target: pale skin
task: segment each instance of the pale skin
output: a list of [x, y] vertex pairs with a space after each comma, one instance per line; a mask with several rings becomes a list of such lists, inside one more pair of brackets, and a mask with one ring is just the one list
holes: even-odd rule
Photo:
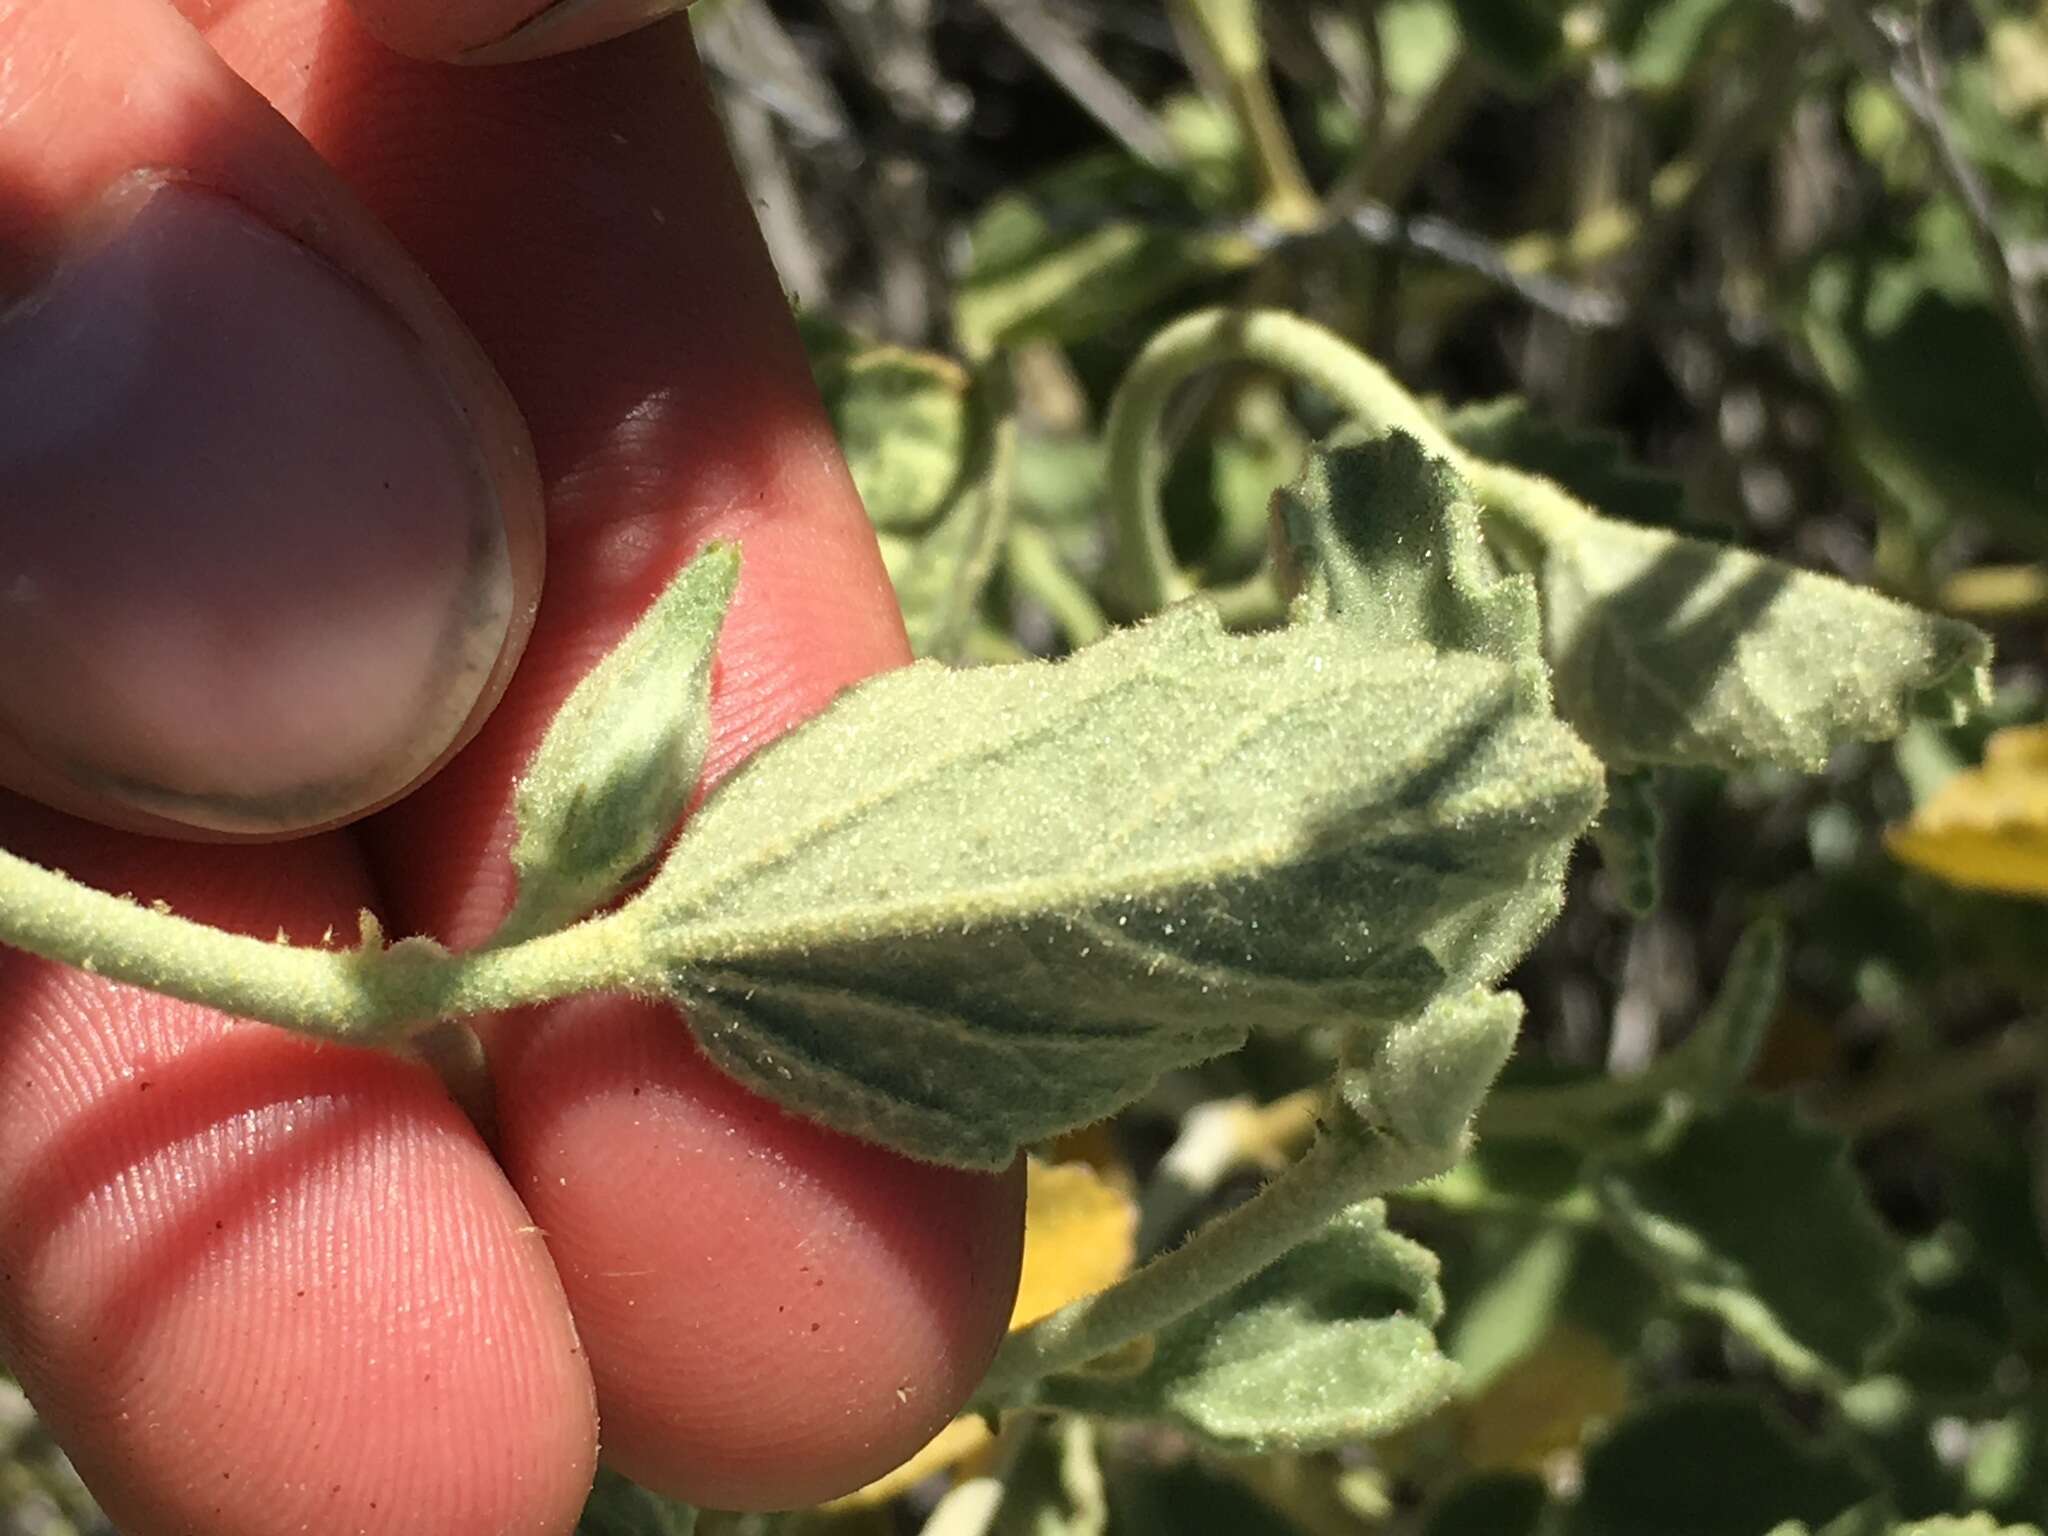
[[[672, 1013], [600, 997], [486, 1024], [498, 1136], [489, 1147], [425, 1066], [307, 1042], [0, 951], [0, 1350], [126, 1536], [319, 1530], [488, 1536], [570, 1531], [598, 1455], [652, 1486], [715, 1507], [792, 1507], [840, 1494], [909, 1455], [972, 1391], [1007, 1317], [1021, 1237], [1022, 1180], [923, 1167], [786, 1117], [713, 1073]], [[428, 769], [262, 829], [182, 824], [177, 796], [143, 802], [67, 772], [16, 707], [0, 743], [0, 846], [223, 926], [313, 943], [374, 907], [388, 930], [475, 944], [510, 907], [509, 791], [559, 701], [705, 540], [738, 541], [745, 563], [714, 680], [713, 779], [857, 679], [907, 659], [889, 587], [714, 121], [684, 21], [584, 8], [520, 46], [555, 56], [496, 68], [443, 62], [504, 37], [531, 7], [484, 2], [350, 7], [327, 0], [0, 0], [0, 386], [14, 305], [95, 239], [111, 193], [142, 173], [201, 188], [301, 241], [395, 315], [452, 396], [488, 491], [508, 595], [478, 680], [409, 747]], [[384, 536], [404, 555], [405, 520], [315, 548], [311, 575]], [[134, 653], [177, 680], [176, 627], [150, 620]], [[230, 583], [256, 608], [291, 548]], [[262, 779], [266, 745], [257, 716], [235, 770]], [[318, 372], [326, 342], [286, 361]], [[189, 376], [137, 387], [193, 392]]]

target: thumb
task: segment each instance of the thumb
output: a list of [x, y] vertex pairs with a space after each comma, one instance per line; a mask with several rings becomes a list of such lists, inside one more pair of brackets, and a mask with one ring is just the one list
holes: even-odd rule
[[0, 481], [0, 782], [67, 810], [143, 831], [270, 836], [345, 821], [399, 795], [448, 757], [487, 712], [522, 644], [539, 585], [540, 504], [524, 427], [489, 365], [425, 280], [300, 139], [160, 0], [56, 0], [0, 12]]

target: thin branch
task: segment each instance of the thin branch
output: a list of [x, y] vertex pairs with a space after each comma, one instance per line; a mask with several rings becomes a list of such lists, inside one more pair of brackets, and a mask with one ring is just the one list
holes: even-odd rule
[[2001, 236], [2001, 219], [1989, 188], [1952, 133], [1943, 108], [1935, 65], [1925, 43], [1900, 19], [1872, 11], [1864, 0], [1829, 0], [1829, 15], [1840, 42], [1864, 70], [1890, 90], [1923, 141], [1941, 179], [1962, 210], [1994, 300], [2020, 352], [2027, 377], [2044, 420], [2048, 420], [2048, 320], [2029, 272], [2022, 271]]

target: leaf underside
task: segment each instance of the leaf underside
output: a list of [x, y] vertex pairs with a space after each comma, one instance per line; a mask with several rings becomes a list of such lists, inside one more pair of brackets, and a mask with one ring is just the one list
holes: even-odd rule
[[[936, 1162], [1000, 1167], [1025, 1143], [1114, 1112], [1165, 1070], [1233, 1049], [1251, 1028], [1349, 1027], [1414, 1014], [1440, 993], [1496, 980], [1554, 912], [1565, 851], [1599, 806], [1599, 769], [1549, 710], [1528, 584], [1492, 575], [1459, 484], [1404, 437], [1337, 449], [1301, 490], [1317, 511], [1301, 519], [1320, 594], [1285, 631], [1236, 637], [1198, 602], [1110, 638], [1067, 661], [955, 672], [923, 664], [853, 689], [814, 724], [763, 751], [708, 804], [644, 900], [671, 982], [705, 1049], [723, 1068], [804, 1114]], [[1329, 487], [1371, 487], [1371, 497], [1332, 501]]]

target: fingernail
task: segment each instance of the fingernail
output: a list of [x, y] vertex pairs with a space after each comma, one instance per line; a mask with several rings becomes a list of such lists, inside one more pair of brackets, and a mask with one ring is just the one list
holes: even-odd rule
[[465, 51], [454, 62], [466, 64], [495, 64], [523, 62], [604, 42], [686, 9], [691, 0], [554, 0], [500, 39]]
[[0, 311], [0, 725], [39, 761], [88, 793], [199, 829], [270, 833], [342, 819], [388, 798], [428, 769], [465, 725], [508, 635], [514, 594], [505, 534], [486, 471], [458, 401], [419, 339], [342, 271], [224, 197], [173, 181], [134, 181], [109, 198], [104, 217], [34, 292]]

